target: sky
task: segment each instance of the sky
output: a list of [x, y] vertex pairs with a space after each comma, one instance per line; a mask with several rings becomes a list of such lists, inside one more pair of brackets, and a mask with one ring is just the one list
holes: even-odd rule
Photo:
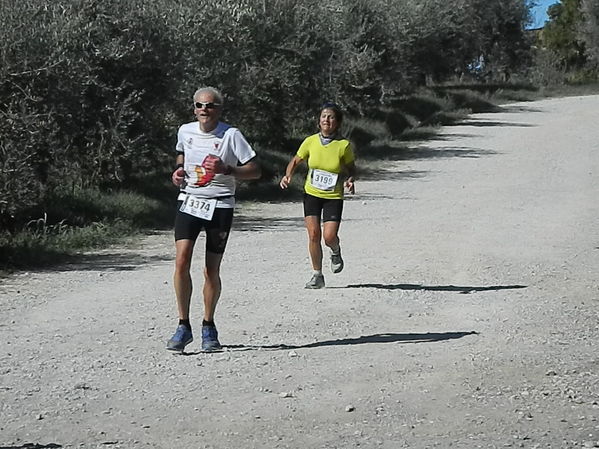
[[531, 28], [539, 28], [543, 26], [548, 18], [546, 11], [549, 6], [559, 2], [559, 0], [536, 0], [537, 5], [533, 10], [533, 23], [531, 24]]

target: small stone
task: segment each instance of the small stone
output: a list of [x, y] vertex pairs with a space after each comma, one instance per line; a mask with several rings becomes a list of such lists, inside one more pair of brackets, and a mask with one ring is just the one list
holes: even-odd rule
[[355, 407], [352, 405], [348, 405], [345, 407], [345, 411], [347, 412], [351, 412], [355, 411]]
[[289, 358], [290, 357], [298, 357], [298, 355], [296, 351], [293, 350], [288, 353]]
[[279, 392], [279, 397], [284, 398], [291, 398], [293, 397], [293, 393], [291, 392], [281, 392], [280, 394]]

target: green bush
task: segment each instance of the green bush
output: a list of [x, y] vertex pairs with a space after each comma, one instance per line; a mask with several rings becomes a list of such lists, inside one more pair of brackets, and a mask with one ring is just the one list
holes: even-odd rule
[[[482, 51], [492, 65], [516, 69], [524, 57], [527, 41], [523, 35], [526, 13], [523, 1], [487, 2], [480, 0], [432, 0], [425, 2], [378, 0], [335, 0], [328, 2], [312, 0], [193, 0], [128, 0], [23, 0], [19, 2], [0, 0], [0, 229], [16, 231], [28, 221], [49, 212], [49, 202], [66, 191], [111, 191], [129, 187], [147, 192], [147, 185], [163, 184], [172, 168], [176, 130], [181, 123], [193, 120], [190, 96], [201, 85], [215, 85], [226, 94], [225, 120], [241, 128], [255, 145], [288, 156], [290, 139], [314, 131], [314, 115], [324, 100], [335, 100], [358, 120], [384, 115], [386, 132], [396, 135], [414, 126], [426, 114], [397, 110], [392, 101], [410, 95], [423, 80], [443, 81], [453, 76]], [[369, 130], [356, 128], [355, 138], [367, 142]], [[281, 166], [267, 167], [267, 180], [279, 173]], [[73, 214], [66, 211], [50, 218], [57, 223]]]

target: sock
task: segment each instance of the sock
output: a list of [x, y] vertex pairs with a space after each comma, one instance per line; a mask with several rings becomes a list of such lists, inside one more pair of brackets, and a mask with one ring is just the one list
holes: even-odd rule
[[191, 331], [191, 327], [189, 319], [180, 319], [179, 321], [179, 325], [183, 325], [187, 327], [187, 329]]
[[314, 269], [313, 274], [320, 276], [322, 275], [322, 270], [315, 270]]
[[330, 248], [333, 254], [338, 255], [340, 254], [340, 246], [339, 244], [335, 247], [337, 248], [333, 247]]
[[215, 327], [214, 321], [213, 320], [211, 321], [203, 320], [202, 322], [202, 326], [208, 326]]

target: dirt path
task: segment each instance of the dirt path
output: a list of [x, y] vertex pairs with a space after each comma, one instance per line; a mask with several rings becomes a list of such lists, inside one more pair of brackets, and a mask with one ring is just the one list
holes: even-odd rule
[[[464, 125], [445, 128], [437, 140], [414, 147], [409, 159], [385, 163], [385, 172], [375, 179], [358, 181], [356, 197], [347, 202], [341, 234], [347, 269], [335, 276], [325, 273], [328, 288], [317, 292], [302, 289], [310, 274], [299, 203], [243, 205], [224, 260], [224, 290], [217, 318], [225, 353], [199, 354], [199, 334], [186, 355], [172, 355], [163, 348], [177, 321], [171, 284], [173, 251], [170, 233], [145, 238], [138, 247], [103, 251], [61, 270], [18, 274], [0, 283], [0, 447], [89, 448], [505, 448], [564, 448], [599, 447], [599, 225], [599, 112], [599, 97], [588, 96], [506, 106], [503, 113], [475, 115]], [[192, 318], [197, 334], [201, 307], [196, 295]], [[194, 269], [200, 278], [201, 258]]]

